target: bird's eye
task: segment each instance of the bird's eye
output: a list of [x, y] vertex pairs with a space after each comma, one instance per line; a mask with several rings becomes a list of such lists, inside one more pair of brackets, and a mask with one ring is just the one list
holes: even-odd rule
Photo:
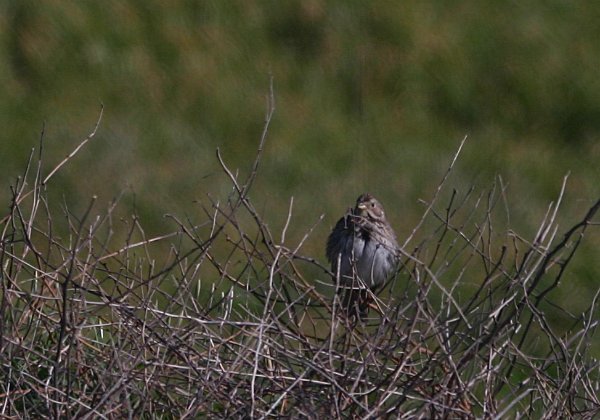
[[375, 203], [373, 202], [371, 202], [371, 207], [375, 208], [373, 207], [375, 207]]

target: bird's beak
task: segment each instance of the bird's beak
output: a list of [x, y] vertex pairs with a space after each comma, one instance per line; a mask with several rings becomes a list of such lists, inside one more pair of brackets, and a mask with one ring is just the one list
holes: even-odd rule
[[367, 208], [366, 204], [362, 203], [361, 203], [357, 205], [357, 209], [359, 210], [359, 215], [365, 217], [367, 213]]

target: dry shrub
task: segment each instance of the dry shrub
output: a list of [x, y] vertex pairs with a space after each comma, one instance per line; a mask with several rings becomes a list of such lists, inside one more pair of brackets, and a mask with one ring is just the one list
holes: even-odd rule
[[[528, 242], [503, 224], [505, 188], [500, 179], [485, 193], [447, 191], [446, 180], [459, 154], [454, 158], [434, 197], [425, 206], [424, 215], [402, 247], [402, 264], [365, 322], [348, 321], [338, 309], [328, 267], [320, 263], [321, 258], [299, 253], [310, 231], [294, 245], [285, 240], [293, 209], [292, 199], [285, 229], [275, 234], [254, 206], [249, 194], [257, 173], [273, 109], [271, 105], [256, 158], [245, 180], [230, 171], [219, 153], [218, 158], [231, 184], [231, 193], [222, 200], [207, 198], [197, 222], [172, 217], [174, 232], [149, 239], [135, 217], [120, 244], [116, 245], [115, 202], [100, 216], [93, 216], [94, 200], [77, 216], [65, 206], [58, 212], [47, 203], [52, 177], [95, 135], [95, 130], [47, 176], [42, 173], [42, 153], [32, 155], [24, 175], [12, 188], [11, 210], [1, 221], [1, 262], [0, 343], [1, 352], [0, 413], [8, 417], [43, 417], [112, 418], [161, 416], [169, 418], [224, 417], [363, 418], [388, 416], [412, 418], [592, 417], [599, 412], [598, 363], [589, 356], [590, 340], [597, 326], [596, 296], [590, 297], [589, 307], [573, 318], [569, 333], [559, 333], [547, 316], [547, 310], [560, 311], [547, 297], [556, 288], [596, 214], [600, 201], [563, 233], [557, 232], [556, 217], [562, 195], [550, 206], [534, 238]], [[68, 226], [67, 232], [57, 233], [57, 220]]]

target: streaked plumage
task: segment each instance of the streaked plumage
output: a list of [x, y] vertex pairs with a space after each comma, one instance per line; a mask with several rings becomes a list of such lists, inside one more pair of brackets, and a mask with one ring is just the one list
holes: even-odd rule
[[326, 252], [336, 284], [339, 276], [340, 292], [342, 296], [342, 305], [349, 316], [356, 315], [360, 317], [367, 315], [370, 300], [368, 289], [374, 291], [383, 286], [388, 279], [395, 273], [398, 262], [398, 245], [395, 233], [386, 219], [384, 210], [379, 201], [369, 194], [364, 194], [357, 198], [356, 206], [339, 220], [328, 238]]

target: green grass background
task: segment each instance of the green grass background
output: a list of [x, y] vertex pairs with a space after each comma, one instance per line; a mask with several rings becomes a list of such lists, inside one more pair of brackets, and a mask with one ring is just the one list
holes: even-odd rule
[[[98, 195], [100, 208], [124, 190], [126, 207], [137, 211], [149, 236], [172, 229], [163, 214], [199, 215], [198, 200], [205, 201], [207, 193], [223, 200], [230, 188], [214, 155], [218, 146], [229, 164], [247, 174], [262, 131], [271, 74], [277, 103], [259, 175], [251, 196], [275, 233], [284, 225], [290, 198], [294, 195], [294, 211], [288, 239], [294, 245], [322, 213], [325, 217], [305, 244], [303, 252], [323, 259], [323, 244], [331, 226], [361, 191], [368, 191], [381, 198], [402, 242], [425, 210], [416, 200], [430, 198], [464, 135], [470, 137], [448, 185], [464, 193], [471, 185], [485, 191], [499, 174], [506, 184], [511, 228], [531, 240], [550, 201], [556, 199], [565, 173], [571, 173], [559, 221], [562, 231], [577, 221], [600, 194], [600, 42], [600, 4], [589, 2], [543, 1], [514, 2], [444, 1], [401, 2], [323, 1], [63, 1], [7, 0], [0, 5], [0, 171], [2, 202], [8, 208], [10, 191], [45, 123], [45, 162], [47, 171], [68, 153], [92, 130], [102, 102], [106, 109], [97, 137], [55, 177], [52, 206], [66, 204], [75, 211], [85, 208], [91, 196]], [[593, 231], [553, 299], [576, 314], [586, 309], [598, 287], [598, 233]]]

